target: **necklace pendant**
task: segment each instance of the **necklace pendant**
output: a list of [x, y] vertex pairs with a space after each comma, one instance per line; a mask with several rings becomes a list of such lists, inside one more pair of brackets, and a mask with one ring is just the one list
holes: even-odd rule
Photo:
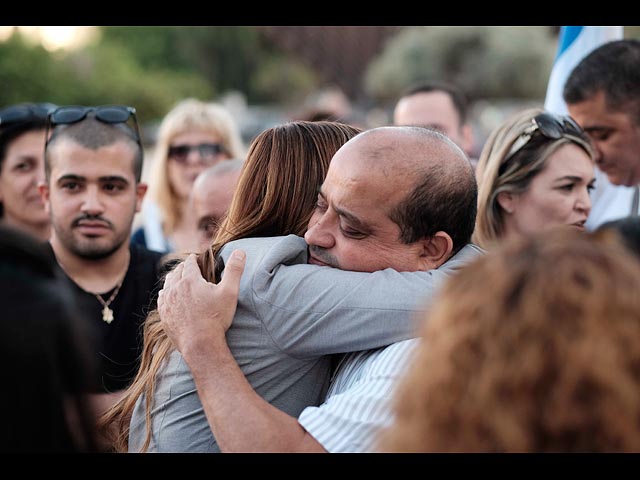
[[102, 311], [102, 319], [108, 324], [110, 324], [114, 319], [113, 312], [109, 307], [105, 305]]

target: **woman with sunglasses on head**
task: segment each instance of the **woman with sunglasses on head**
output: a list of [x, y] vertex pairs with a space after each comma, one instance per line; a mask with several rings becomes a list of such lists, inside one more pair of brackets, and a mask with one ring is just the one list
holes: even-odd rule
[[222, 161], [234, 158], [244, 158], [244, 149], [237, 124], [225, 108], [217, 104], [204, 102], [190, 98], [180, 102], [167, 114], [160, 125], [154, 154], [153, 169], [149, 183], [149, 192], [143, 208], [143, 225], [134, 232], [131, 242], [143, 244], [150, 249], [162, 252], [176, 252], [197, 251], [197, 245], [194, 241], [196, 233], [189, 215], [188, 198], [196, 177], [205, 169]]
[[26, 103], [6, 107], [0, 111], [0, 221], [30, 234], [43, 241], [49, 239], [50, 227], [50, 220], [37, 188], [38, 183], [44, 180], [44, 144], [47, 115], [55, 106], [51, 104], [36, 104]]
[[477, 167], [478, 195], [478, 211], [473, 242], [486, 249], [506, 239], [523, 237], [561, 225], [582, 229], [591, 209], [590, 192], [594, 186], [594, 154], [588, 137], [571, 117], [555, 115], [540, 109], [528, 109], [511, 117], [492, 132], [483, 148]]

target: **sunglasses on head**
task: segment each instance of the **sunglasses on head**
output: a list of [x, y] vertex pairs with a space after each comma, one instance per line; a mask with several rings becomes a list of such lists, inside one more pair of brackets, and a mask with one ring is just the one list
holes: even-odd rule
[[96, 107], [78, 106], [62, 106], [57, 108], [49, 114], [47, 125], [47, 144], [49, 140], [48, 130], [60, 125], [65, 125], [77, 123], [85, 119], [90, 112], [95, 118], [103, 123], [112, 124], [126, 124], [130, 118], [133, 118], [136, 142], [142, 147], [138, 123], [136, 115], [136, 108], [122, 105], [105, 105]]
[[45, 122], [47, 119], [50, 112], [51, 112], [58, 107], [56, 105], [49, 103], [40, 103], [38, 104], [30, 103], [21, 104], [12, 106], [0, 110], [0, 129], [12, 125], [35, 121]]
[[566, 135], [568, 135], [580, 138], [584, 138], [584, 133], [581, 127], [569, 116], [564, 116], [553, 114], [548, 112], [544, 112], [534, 117], [531, 121], [532, 125], [527, 128], [516, 140], [513, 144], [509, 152], [505, 157], [505, 161], [510, 158], [524, 147], [531, 139], [536, 131], [540, 132], [544, 136], [550, 139], [559, 139]]
[[205, 143], [197, 145], [174, 145], [169, 147], [168, 154], [169, 158], [179, 163], [186, 163], [190, 152], [194, 150], [198, 151], [201, 162], [206, 164], [214, 162], [220, 154], [226, 153], [226, 149], [221, 144], [215, 143]]

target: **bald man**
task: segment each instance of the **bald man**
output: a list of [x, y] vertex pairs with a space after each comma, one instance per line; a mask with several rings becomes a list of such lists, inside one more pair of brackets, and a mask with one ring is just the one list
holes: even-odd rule
[[[372, 451], [376, 433], [390, 421], [389, 400], [411, 350], [415, 333], [414, 314], [423, 312], [441, 282], [481, 252], [469, 243], [475, 220], [477, 189], [473, 172], [463, 152], [447, 137], [435, 131], [413, 127], [383, 127], [364, 132], [346, 143], [333, 157], [305, 237], [280, 237], [244, 239], [228, 243], [220, 253], [227, 267], [220, 285], [204, 282], [192, 255], [167, 277], [159, 302], [160, 317], [182, 356], [173, 354], [163, 377], [170, 380], [156, 387], [157, 410], [152, 415], [154, 451], [215, 451], [215, 441], [222, 451], [298, 451], [307, 452]], [[322, 392], [331, 360], [330, 353], [357, 352], [343, 357], [324, 404], [318, 407], [325, 395], [310, 401], [312, 392]], [[240, 286], [235, 248], [246, 251], [247, 265]], [[140, 445], [140, 431], [134, 433], [134, 417], [129, 451]], [[235, 290], [225, 288], [235, 278]], [[208, 428], [202, 429], [201, 422], [208, 421]]]
[[222, 162], [201, 172], [196, 179], [190, 194], [189, 200], [195, 221], [198, 234], [198, 252], [206, 249], [217, 232], [218, 226], [230, 206], [240, 174], [243, 163], [239, 158]]

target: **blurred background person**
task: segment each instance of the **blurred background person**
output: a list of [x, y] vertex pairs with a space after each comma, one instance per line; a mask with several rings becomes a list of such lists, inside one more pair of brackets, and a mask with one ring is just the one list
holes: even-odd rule
[[0, 319], [0, 360], [5, 367], [3, 374], [3, 394], [0, 401], [0, 408], [5, 412], [0, 439], [0, 451], [28, 453], [65, 453], [97, 451], [93, 416], [85, 394], [89, 389], [92, 363], [88, 345], [90, 338], [86, 332], [84, 323], [75, 309], [72, 293], [60, 276], [55, 262], [47, 253], [43, 244], [32, 236], [6, 225], [0, 225], [0, 301], [2, 308]]
[[195, 234], [188, 204], [189, 195], [196, 178], [203, 170], [220, 162], [234, 158], [244, 158], [244, 149], [238, 126], [229, 112], [223, 106], [190, 98], [178, 103], [164, 118], [159, 128], [149, 186], [149, 194], [143, 205], [142, 226], [135, 230], [132, 236], [132, 242], [141, 244], [152, 250], [164, 253], [189, 251], [192, 247]]
[[405, 91], [396, 103], [393, 114], [393, 125], [406, 125], [421, 126], [435, 129], [446, 135], [458, 145], [466, 153], [475, 169], [477, 164], [477, 159], [471, 158], [474, 142], [472, 126], [468, 123], [468, 103], [465, 94], [455, 86], [451, 84], [433, 82], [418, 84]]
[[233, 159], [218, 164], [203, 171], [196, 179], [190, 194], [189, 204], [192, 211], [197, 231], [197, 243], [192, 250], [201, 252], [208, 248], [217, 230], [231, 203], [244, 161], [239, 159]]
[[382, 437], [380, 450], [401, 452], [640, 452], [640, 378], [638, 371], [640, 354], [640, 262], [617, 242], [605, 243], [575, 231], [560, 230], [506, 243], [470, 265], [448, 281], [423, 327], [423, 335], [409, 369], [395, 396], [395, 422]]
[[44, 180], [44, 146], [47, 115], [56, 106], [46, 103], [38, 104], [24, 103], [7, 107], [0, 111], [0, 220], [4, 223], [29, 233], [43, 241], [48, 240], [50, 233], [50, 220], [38, 191], [38, 183]]
[[596, 230], [596, 232], [614, 232], [627, 248], [636, 255], [640, 256], [640, 216], [633, 215], [602, 223]]
[[539, 109], [527, 109], [511, 117], [491, 133], [482, 151], [476, 171], [478, 183], [478, 211], [473, 242], [486, 249], [506, 239], [530, 235], [560, 225], [570, 226], [582, 230], [591, 208], [589, 193], [594, 186], [594, 155], [589, 139], [581, 128], [568, 116], [557, 116]]

